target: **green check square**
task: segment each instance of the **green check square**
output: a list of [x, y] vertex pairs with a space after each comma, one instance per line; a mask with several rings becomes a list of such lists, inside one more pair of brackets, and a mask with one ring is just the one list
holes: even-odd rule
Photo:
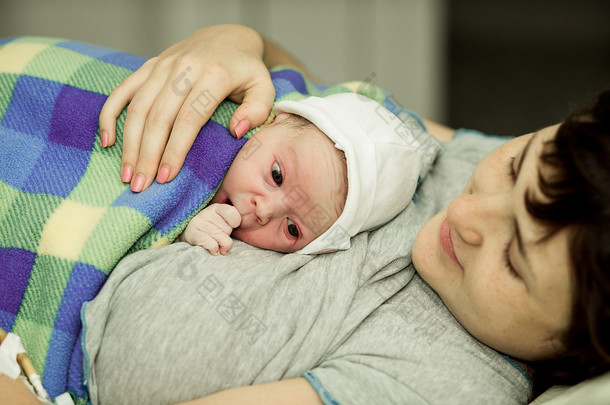
[[18, 74], [10, 73], [0, 73], [0, 121], [1, 123], [9, 106], [12, 98], [13, 90], [19, 76]]
[[[108, 275], [118, 262], [128, 251], [139, 236], [143, 234], [153, 226], [150, 219], [133, 208], [120, 206], [108, 208], [90, 235], [82, 249], [78, 261], [84, 263], [89, 264], [101, 270]], [[116, 225], [121, 223], [121, 227]]]
[[38, 247], [43, 228], [53, 211], [60, 205], [62, 198], [53, 195], [19, 192], [4, 183], [0, 182], [0, 194], [2, 198], [0, 214], [0, 246], [18, 248], [36, 252]]
[[40, 53], [30, 61], [24, 70], [24, 74], [54, 81], [64, 84], [69, 84], [70, 78], [83, 66], [94, 59], [90, 57], [73, 51], [68, 49], [57, 47], [49, 47]]
[[133, 72], [129, 70], [112, 64], [111, 64], [87, 57], [88, 61], [79, 65], [72, 73], [67, 82], [70, 85], [85, 90], [101, 94], [108, 95], [116, 87], [128, 76]]
[[101, 142], [98, 135], [89, 161], [86, 169], [77, 185], [71, 192], [68, 199], [87, 205], [103, 207], [111, 205], [129, 186], [121, 181], [120, 177], [121, 155], [121, 148], [116, 145], [109, 148], [101, 148]]

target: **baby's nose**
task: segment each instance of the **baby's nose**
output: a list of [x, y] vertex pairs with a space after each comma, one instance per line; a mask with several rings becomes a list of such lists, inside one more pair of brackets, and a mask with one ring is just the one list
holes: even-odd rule
[[270, 198], [266, 198], [259, 196], [255, 196], [253, 199], [254, 210], [257, 220], [260, 225], [264, 225], [270, 221], [275, 215], [279, 215], [280, 208], [278, 203], [276, 199]]

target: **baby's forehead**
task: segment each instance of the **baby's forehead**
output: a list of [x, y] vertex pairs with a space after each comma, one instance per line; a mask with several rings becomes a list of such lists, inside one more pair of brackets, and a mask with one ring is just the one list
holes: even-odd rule
[[[315, 126], [311, 125], [306, 127], [294, 129], [295, 132], [284, 138], [283, 142], [288, 150], [292, 149], [292, 152], [300, 171], [317, 173], [319, 177], [314, 180], [317, 189], [326, 191], [321, 197], [325, 201], [319, 201], [327, 209], [331, 209], [337, 218], [343, 210], [347, 196], [348, 181], [345, 154], [340, 149], [336, 148], [334, 142]], [[324, 171], [315, 171], [313, 167], [324, 168]]]
[[324, 152], [328, 152], [338, 164], [343, 165], [347, 170], [346, 160], [344, 152], [336, 147], [335, 142], [316, 126], [312, 124], [313, 125], [295, 129], [294, 136], [287, 141], [293, 145], [298, 145], [305, 148], [310, 148], [321, 155]]
[[[328, 198], [330, 199], [337, 218], [341, 215], [347, 198], [348, 184], [347, 165], [345, 153], [336, 147], [334, 142], [321, 130], [314, 126], [308, 129], [294, 140], [297, 142], [310, 141], [309, 147], [314, 150], [316, 154], [330, 156], [331, 161], [329, 165], [332, 172], [328, 174], [334, 181], [334, 185], [330, 190]], [[323, 153], [324, 149], [328, 153]]]

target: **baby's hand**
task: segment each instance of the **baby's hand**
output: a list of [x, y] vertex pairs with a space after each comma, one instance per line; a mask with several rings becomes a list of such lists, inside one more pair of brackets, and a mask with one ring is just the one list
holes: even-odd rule
[[233, 242], [230, 236], [234, 228], [238, 227], [241, 222], [241, 216], [236, 208], [230, 205], [214, 203], [205, 208], [193, 218], [192, 218], [184, 232], [179, 236], [178, 240], [194, 245], [200, 246], [207, 249], [212, 255], [225, 254], [231, 249]]

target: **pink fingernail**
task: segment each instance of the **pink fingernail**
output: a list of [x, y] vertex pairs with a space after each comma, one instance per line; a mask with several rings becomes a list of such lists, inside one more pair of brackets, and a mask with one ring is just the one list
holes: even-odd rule
[[130, 183], [133, 173], [133, 169], [130, 164], [125, 164], [121, 172], [121, 178], [122, 182], [126, 183]]
[[247, 120], [243, 120], [239, 122], [235, 128], [235, 134], [238, 139], [242, 137], [250, 128], [250, 124]]
[[170, 168], [166, 165], [162, 165], [159, 171], [157, 176], [156, 181], [161, 184], [165, 183], [169, 177], [170, 173]]
[[103, 148], [107, 147], [108, 143], [108, 132], [105, 130], [104, 129], [101, 133], [101, 140], [102, 146]]
[[141, 192], [144, 186], [145, 180], [145, 178], [143, 174], [137, 174], [135, 178], [131, 185], [131, 190], [134, 192]]

